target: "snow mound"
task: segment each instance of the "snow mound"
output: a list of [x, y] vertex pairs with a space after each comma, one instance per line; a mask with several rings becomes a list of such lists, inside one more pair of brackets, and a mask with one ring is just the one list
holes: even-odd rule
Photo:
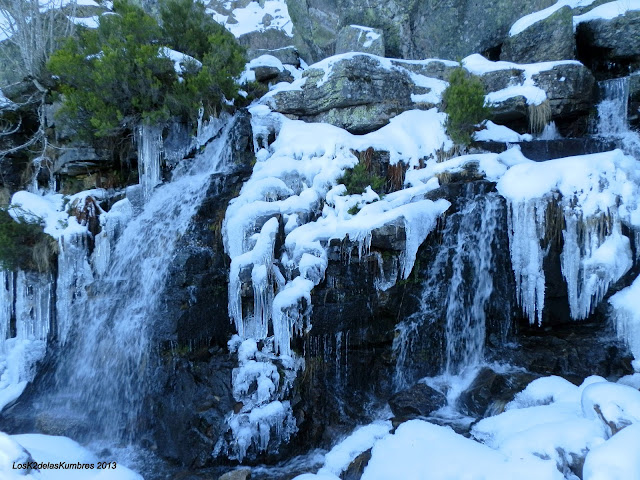
[[640, 480], [640, 424], [635, 424], [624, 429], [605, 442], [593, 448], [586, 457], [583, 470], [583, 480]]

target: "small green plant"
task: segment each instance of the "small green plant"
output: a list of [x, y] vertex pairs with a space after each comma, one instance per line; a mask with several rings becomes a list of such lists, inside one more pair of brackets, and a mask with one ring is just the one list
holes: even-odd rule
[[28, 270], [49, 271], [51, 258], [55, 253], [55, 241], [50, 236], [43, 233], [42, 225], [38, 223], [31, 223], [21, 220], [16, 222], [8, 212], [6, 208], [0, 208], [0, 268], [7, 270], [14, 270], [19, 269]]
[[364, 192], [367, 186], [371, 186], [372, 190], [379, 194], [381, 193], [385, 184], [385, 178], [372, 173], [363, 162], [357, 164], [354, 168], [346, 170], [344, 176], [338, 181], [343, 184], [344, 184], [347, 189], [347, 194], [360, 194]]
[[480, 79], [470, 74], [460, 66], [453, 70], [449, 78], [449, 85], [445, 90], [442, 97], [444, 110], [447, 115], [446, 128], [448, 134], [456, 144], [467, 146], [472, 142], [472, 136], [478, 123], [491, 117], [491, 108], [485, 105], [485, 89]]

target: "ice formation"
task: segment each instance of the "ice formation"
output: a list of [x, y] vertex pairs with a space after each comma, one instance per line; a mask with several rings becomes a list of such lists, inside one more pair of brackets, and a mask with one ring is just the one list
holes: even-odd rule
[[626, 340], [636, 360], [636, 371], [640, 370], [638, 362], [640, 359], [640, 276], [631, 285], [612, 296], [609, 300], [613, 311], [612, 318], [618, 334], [622, 339]]
[[[497, 189], [509, 202], [509, 227], [511, 257], [517, 285], [518, 300], [531, 322], [541, 322], [544, 303], [544, 274], [542, 263], [549, 244], [557, 233], [562, 231], [564, 247], [561, 256], [562, 273], [567, 282], [571, 315], [575, 319], [584, 319], [602, 299], [609, 286], [628, 271], [633, 261], [628, 238], [621, 234], [622, 224], [638, 229], [640, 225], [637, 202], [638, 188], [638, 172], [635, 159], [617, 150], [611, 152], [558, 159], [541, 163], [529, 162], [511, 167], [498, 182]], [[555, 209], [549, 207], [557, 202]]]
[[[0, 270], [0, 410], [19, 397], [26, 386], [34, 377], [36, 364], [44, 355], [51, 325], [52, 301], [52, 283], [49, 275], [30, 272], [19, 271], [15, 273]], [[9, 332], [12, 317], [15, 318], [15, 332]]]
[[[424, 199], [424, 194], [437, 187], [437, 182], [422, 183], [387, 195], [383, 199], [369, 187], [361, 194], [346, 195], [346, 188], [338, 183], [347, 169], [354, 167], [359, 160], [351, 151], [380, 148], [390, 152], [392, 163], [418, 164], [419, 159], [435, 155], [436, 150], [449, 141], [441, 127], [445, 117], [435, 110], [406, 112], [393, 119], [387, 127], [367, 135], [357, 136], [331, 125], [306, 123], [292, 120], [271, 111], [264, 104], [251, 108], [257, 162], [251, 177], [228, 207], [223, 227], [225, 247], [231, 259], [229, 283], [229, 314], [236, 327], [241, 341], [263, 341], [274, 350], [261, 350], [262, 360], [256, 364], [240, 360], [239, 373], [234, 376], [234, 397], [245, 405], [240, 415], [234, 414], [227, 420], [236, 442], [227, 447], [235, 458], [243, 458], [249, 447], [246, 438], [259, 450], [266, 448], [264, 438], [251, 419], [259, 415], [263, 430], [267, 424], [265, 414], [272, 411], [276, 416], [272, 426], [286, 424], [288, 406], [282, 389], [272, 389], [274, 368], [268, 363], [283, 360], [294, 365], [297, 357], [291, 347], [292, 337], [310, 330], [311, 292], [324, 278], [328, 262], [326, 249], [332, 240], [348, 240], [356, 245], [360, 255], [368, 255], [373, 231], [391, 223], [405, 230], [406, 241], [396, 278], [386, 278], [387, 285], [408, 276], [412, 270], [418, 248], [435, 225], [437, 218], [450, 207], [446, 200], [433, 201]], [[245, 387], [257, 368], [263, 372], [253, 380], [264, 395], [257, 404]], [[252, 305], [242, 301], [242, 294], [249, 289], [254, 293]], [[268, 146], [266, 140], [272, 132], [276, 134], [276, 141]], [[287, 375], [295, 374], [294, 368], [285, 370]], [[281, 406], [267, 409], [274, 402]]]

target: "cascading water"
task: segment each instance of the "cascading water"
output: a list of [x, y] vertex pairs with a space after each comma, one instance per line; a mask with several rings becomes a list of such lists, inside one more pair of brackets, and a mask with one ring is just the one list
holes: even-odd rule
[[489, 193], [481, 197], [476, 197], [462, 213], [463, 217], [457, 237], [457, 243], [452, 261], [453, 274], [450, 280], [446, 305], [446, 373], [457, 374], [470, 367], [478, 365], [483, 359], [486, 328], [485, 306], [493, 290], [492, 265], [495, 233], [498, 225], [500, 202], [496, 194]]
[[493, 291], [492, 267], [494, 260], [494, 241], [503, 207], [499, 197], [496, 193], [474, 192], [473, 185], [467, 184], [460, 211], [447, 217], [442, 232], [442, 243], [427, 271], [419, 311], [398, 325], [398, 332], [393, 346], [397, 361], [393, 386], [397, 389], [407, 388], [415, 379], [410, 365], [415, 364], [410, 355], [419, 345], [421, 330], [425, 322], [433, 322], [443, 319], [445, 326], [445, 350], [444, 367], [447, 375], [455, 375], [482, 362], [483, 358], [485, 338], [486, 305]]
[[[118, 232], [118, 238], [102, 239], [98, 277], [91, 285], [80, 285], [69, 282], [67, 288], [80, 288], [80, 294], [69, 293], [59, 305], [61, 318], [74, 319], [69, 335], [75, 340], [68, 342], [56, 374], [57, 391], [46, 399], [48, 411], [53, 404], [63, 413], [68, 410], [76, 416], [91, 418], [92, 437], [110, 440], [133, 440], [145, 398], [150, 393], [152, 380], [149, 375], [153, 362], [153, 321], [157, 311], [160, 293], [179, 238], [184, 234], [204, 197], [212, 174], [223, 171], [230, 153], [227, 137], [235, 121], [221, 121], [217, 122], [218, 136], [194, 159], [185, 161], [175, 169], [172, 182], [155, 188], [141, 213], [122, 229], [107, 229], [106, 234]], [[74, 272], [67, 271], [62, 263], [61, 279], [73, 276]], [[116, 214], [132, 211], [126, 205], [118, 208]], [[147, 164], [147, 158], [139, 162]], [[74, 268], [71, 261], [68, 268]]]
[[599, 82], [600, 91], [602, 99], [598, 106], [598, 121], [596, 129], [597, 135], [609, 139], [613, 138], [619, 140], [622, 148], [625, 152], [637, 158], [640, 158], [640, 136], [635, 132], [629, 129], [628, 124], [629, 87], [630, 81], [630, 77], [622, 77]]

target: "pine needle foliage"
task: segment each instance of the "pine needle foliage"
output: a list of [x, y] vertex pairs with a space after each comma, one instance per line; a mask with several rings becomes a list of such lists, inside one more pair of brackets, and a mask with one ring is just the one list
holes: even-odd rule
[[[216, 113], [227, 107], [228, 102], [237, 96], [238, 88], [234, 80], [240, 73], [245, 63], [244, 49], [236, 42], [234, 37], [204, 12], [204, 7], [200, 2], [192, 0], [160, 0], [161, 25], [141, 8], [127, 0], [114, 0], [113, 14], [101, 15], [97, 29], [79, 28], [76, 36], [70, 37], [62, 48], [53, 54], [48, 64], [49, 70], [60, 79], [59, 91], [64, 101], [62, 113], [80, 137], [88, 139], [117, 136], [130, 132], [142, 122], [152, 124], [176, 118], [182, 121], [195, 121], [201, 106], [207, 115]], [[183, 62], [182, 72], [177, 70], [166, 49], [176, 50], [193, 58]]]
[[465, 69], [459, 67], [452, 71], [449, 80], [449, 85], [445, 90], [442, 97], [444, 110], [447, 115], [446, 128], [448, 134], [456, 144], [467, 146], [471, 144], [473, 134], [477, 125], [491, 116], [491, 109], [485, 105], [485, 89], [480, 79], [468, 73]]

